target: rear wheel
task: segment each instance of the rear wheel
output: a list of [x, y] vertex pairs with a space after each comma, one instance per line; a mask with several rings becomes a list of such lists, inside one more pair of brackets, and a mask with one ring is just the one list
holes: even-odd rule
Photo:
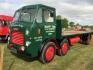
[[45, 47], [44, 45], [40, 55], [40, 61], [43, 63], [47, 63], [53, 60], [53, 59], [55, 55], [55, 43], [51, 42], [49, 42], [45, 44]]
[[61, 42], [60, 47], [57, 51], [57, 54], [60, 56], [66, 55], [68, 51], [69, 45], [68, 40], [65, 39]]
[[88, 35], [87, 40], [86, 39], [85, 44], [89, 45], [91, 40], [91, 35]]

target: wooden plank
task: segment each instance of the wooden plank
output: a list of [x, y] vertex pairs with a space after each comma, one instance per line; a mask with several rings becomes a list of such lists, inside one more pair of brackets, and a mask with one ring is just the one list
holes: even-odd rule
[[4, 47], [0, 46], [0, 70], [3, 70], [3, 59]]
[[71, 35], [82, 34], [88, 33], [92, 33], [92, 31], [65, 31], [61, 34], [64, 36]]

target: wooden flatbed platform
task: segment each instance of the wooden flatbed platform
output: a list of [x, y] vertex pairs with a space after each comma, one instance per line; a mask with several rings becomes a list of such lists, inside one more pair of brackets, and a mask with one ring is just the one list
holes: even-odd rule
[[77, 31], [71, 30], [73, 31], [66, 31], [62, 32], [62, 36], [74, 36], [79, 35], [86, 34], [90, 33], [93, 34], [93, 31]]

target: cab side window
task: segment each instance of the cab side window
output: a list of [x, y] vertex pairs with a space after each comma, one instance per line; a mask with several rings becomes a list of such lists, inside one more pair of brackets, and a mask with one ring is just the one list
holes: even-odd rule
[[42, 23], [42, 9], [39, 9], [36, 19], [37, 23]]
[[50, 10], [44, 10], [44, 18], [45, 22], [54, 22], [54, 12]]

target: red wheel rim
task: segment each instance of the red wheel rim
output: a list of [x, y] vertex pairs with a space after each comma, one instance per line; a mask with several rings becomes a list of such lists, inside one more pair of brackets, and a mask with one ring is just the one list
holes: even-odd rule
[[69, 44], [65, 43], [62, 45], [62, 53], [65, 54], [66, 54], [68, 50], [68, 46], [67, 45]]
[[55, 51], [53, 46], [51, 44], [50, 46], [46, 51], [45, 55], [46, 61], [50, 61], [53, 57], [54, 55], [54, 51]]

